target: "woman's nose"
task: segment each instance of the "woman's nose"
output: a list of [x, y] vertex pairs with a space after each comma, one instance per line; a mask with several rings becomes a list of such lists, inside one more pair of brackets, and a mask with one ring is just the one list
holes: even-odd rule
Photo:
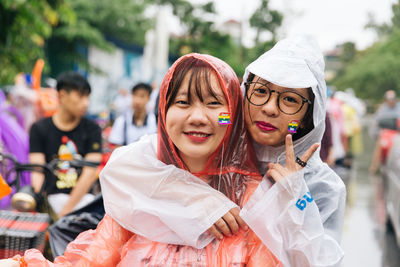
[[278, 94], [274, 93], [272, 93], [267, 103], [264, 104], [261, 108], [262, 112], [270, 116], [276, 116], [279, 114], [278, 99]]
[[204, 105], [200, 104], [202, 105], [193, 105], [190, 110], [189, 115], [188, 121], [191, 123], [196, 124], [204, 124], [207, 122], [207, 118], [206, 111]]

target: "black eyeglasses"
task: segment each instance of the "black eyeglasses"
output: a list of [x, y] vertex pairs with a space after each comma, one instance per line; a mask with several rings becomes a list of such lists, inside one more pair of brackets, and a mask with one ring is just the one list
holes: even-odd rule
[[272, 93], [278, 93], [277, 104], [280, 111], [288, 115], [292, 115], [297, 113], [301, 110], [305, 103], [311, 104], [312, 102], [308, 99], [297, 93], [292, 91], [279, 92], [271, 89], [266, 84], [258, 82], [245, 82], [246, 92], [246, 97], [251, 104], [257, 106], [262, 106], [266, 104], [270, 100]]

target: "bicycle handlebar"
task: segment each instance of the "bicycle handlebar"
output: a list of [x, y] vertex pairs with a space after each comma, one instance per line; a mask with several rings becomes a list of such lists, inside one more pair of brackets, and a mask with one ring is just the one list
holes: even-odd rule
[[58, 162], [69, 162], [70, 166], [77, 168], [90, 167], [95, 168], [100, 165], [101, 162], [95, 162], [77, 158], [73, 158], [72, 160], [64, 160], [56, 158], [45, 164], [25, 163], [21, 163], [11, 154], [7, 154], [0, 152], [0, 163], [5, 159], [10, 160], [14, 165], [11, 170], [5, 175], [5, 179], [7, 180], [10, 171], [17, 171], [17, 176], [15, 181], [13, 181], [10, 185], [16, 184], [19, 189], [19, 178], [18, 174], [24, 171], [38, 171], [44, 173], [46, 172], [54, 174], [54, 172], [57, 168]]

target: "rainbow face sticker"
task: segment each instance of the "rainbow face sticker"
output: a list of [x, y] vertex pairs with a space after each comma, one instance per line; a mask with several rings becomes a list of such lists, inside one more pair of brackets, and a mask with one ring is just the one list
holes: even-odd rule
[[230, 113], [226, 112], [222, 112], [219, 114], [218, 121], [220, 125], [227, 125], [231, 124], [230, 115]]
[[291, 133], [296, 133], [297, 131], [298, 126], [299, 124], [299, 120], [294, 120], [290, 122], [288, 126], [288, 132]]

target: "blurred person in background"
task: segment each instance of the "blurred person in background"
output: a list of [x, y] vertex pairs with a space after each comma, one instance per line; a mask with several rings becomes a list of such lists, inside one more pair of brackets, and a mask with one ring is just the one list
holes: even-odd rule
[[346, 91], [337, 91], [334, 95], [334, 99], [338, 100], [343, 120], [342, 121], [343, 128], [342, 143], [345, 153], [344, 157], [343, 162], [336, 162], [346, 167], [350, 168], [352, 164], [352, 160], [354, 156], [359, 155], [363, 150], [362, 136], [361, 125], [360, 117], [365, 114], [365, 108], [363, 103], [359, 99], [355, 97], [351, 90], [347, 89]]
[[113, 102], [112, 102], [110, 107], [111, 111], [111, 120], [113, 120], [117, 117], [123, 114], [129, 109], [132, 103], [132, 99], [130, 95], [128, 90], [124, 88], [120, 88]]
[[323, 162], [326, 162], [331, 168], [334, 164], [333, 146], [331, 122], [329, 114], [327, 112], [325, 122], [325, 129], [324, 134], [322, 138], [321, 143], [320, 156]]
[[344, 121], [343, 114], [341, 106], [342, 102], [335, 97], [335, 93], [328, 89], [327, 96], [328, 94], [327, 105], [327, 116], [330, 117], [332, 138], [332, 143], [333, 159], [335, 163], [340, 165], [343, 164], [346, 152], [345, 151], [347, 147], [348, 142], [344, 132]]
[[[59, 99], [59, 108], [53, 116], [42, 119], [32, 125], [29, 135], [30, 147], [30, 152], [29, 157], [30, 163], [43, 164], [47, 163], [56, 158], [63, 160], [70, 160], [76, 157], [81, 157], [86, 160], [99, 162], [102, 156], [101, 151], [101, 129], [95, 122], [83, 117], [86, 113], [89, 103], [89, 95], [91, 91], [91, 87], [85, 78], [81, 75], [75, 72], [66, 72], [59, 75], [57, 79], [57, 88]], [[69, 166], [68, 161], [59, 162], [59, 170], [56, 175], [48, 173], [45, 174], [36, 172], [32, 172], [31, 183], [35, 193], [39, 193], [44, 182], [48, 200], [51, 207], [56, 214], [61, 217], [85, 205], [94, 199], [94, 195], [88, 193], [92, 185], [97, 179], [96, 168], [85, 167], [82, 169], [76, 169]]]
[[373, 156], [369, 170], [371, 174], [376, 174], [379, 168], [386, 163], [386, 159], [394, 137], [398, 134], [397, 129], [398, 123], [397, 123], [400, 116], [400, 105], [397, 101], [396, 94], [394, 90], [389, 90], [385, 92], [384, 101], [376, 112], [374, 117], [373, 124], [374, 124], [370, 129], [370, 133], [377, 140], [373, 154]]
[[156, 133], [157, 129], [157, 125], [156, 118], [153, 112], [148, 112], [146, 106], [150, 99], [150, 96], [152, 92], [152, 87], [145, 83], [138, 83], [132, 88], [131, 95], [131, 107], [116, 119], [111, 130], [109, 138], [109, 142], [115, 145], [121, 146], [122, 145], [126, 145], [136, 141], [144, 135]]
[[150, 98], [146, 106], [147, 111], [151, 112], [155, 112], [153, 113], [156, 114], [156, 109], [158, 109], [158, 103], [157, 103], [160, 90], [158, 83], [156, 81], [152, 81], [150, 84], [150, 85], [152, 89], [150, 96]]
[[384, 95], [384, 102], [380, 106], [376, 112], [375, 112], [371, 127], [369, 129], [369, 133], [372, 139], [376, 140], [379, 136], [380, 130], [384, 128], [389, 129], [396, 129], [396, 120], [400, 115], [400, 105], [397, 100], [396, 93], [394, 90], [387, 90]]

